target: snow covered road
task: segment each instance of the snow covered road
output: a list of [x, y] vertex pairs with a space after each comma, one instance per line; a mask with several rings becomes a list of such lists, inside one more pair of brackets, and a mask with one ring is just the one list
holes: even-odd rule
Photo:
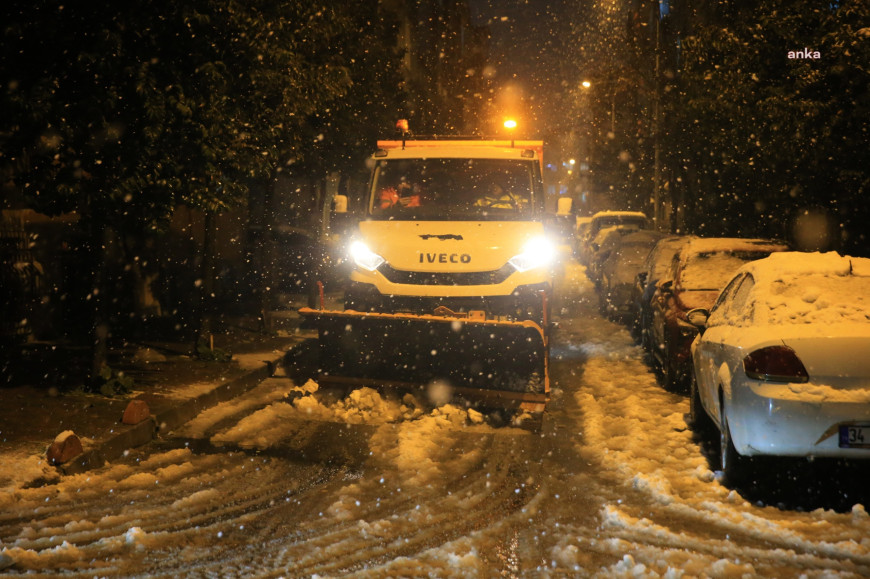
[[207, 411], [163, 442], [113, 465], [39, 488], [21, 488], [0, 503], [0, 569], [11, 576], [25, 572], [80, 577], [107, 576], [171, 576], [546, 577], [551, 576], [708, 577], [857, 577], [870, 575], [870, 518], [861, 504], [836, 510], [798, 501], [780, 509], [756, 490], [728, 488], [720, 483], [686, 424], [687, 399], [662, 389], [626, 330], [598, 316], [595, 296], [580, 267], [569, 268], [566, 287], [567, 309], [553, 351], [554, 397], [540, 431], [494, 424], [494, 418], [451, 406], [432, 408], [426, 401], [363, 389], [342, 400], [320, 391], [315, 383], [295, 384], [285, 377], [268, 380], [247, 395]]

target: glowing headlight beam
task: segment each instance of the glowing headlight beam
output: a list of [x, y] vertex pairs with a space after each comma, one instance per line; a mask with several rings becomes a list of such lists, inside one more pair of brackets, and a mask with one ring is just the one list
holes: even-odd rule
[[381, 265], [385, 263], [385, 259], [379, 255], [373, 252], [361, 241], [356, 241], [351, 244], [349, 249], [351, 257], [356, 265], [368, 271], [375, 271]]
[[551, 241], [545, 237], [537, 237], [530, 240], [524, 247], [522, 253], [515, 256], [508, 261], [518, 272], [523, 272], [540, 267], [544, 267], [552, 263], [556, 255], [556, 249]]

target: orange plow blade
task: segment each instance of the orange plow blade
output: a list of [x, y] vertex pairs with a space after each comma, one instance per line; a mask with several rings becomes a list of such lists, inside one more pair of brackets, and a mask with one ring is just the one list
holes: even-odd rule
[[545, 330], [533, 321], [486, 320], [481, 317], [462, 317], [449, 311], [444, 315], [391, 314], [302, 308], [298, 312], [319, 331], [321, 381], [342, 385], [362, 385], [374, 387], [417, 387], [435, 384], [446, 387], [452, 394], [487, 405], [542, 412], [550, 396], [549, 379], [548, 340]]

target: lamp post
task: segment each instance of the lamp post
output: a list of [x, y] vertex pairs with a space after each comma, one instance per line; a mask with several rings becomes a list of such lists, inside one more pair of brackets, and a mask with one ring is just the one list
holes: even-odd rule
[[592, 148], [591, 142], [593, 138], [592, 133], [592, 128], [594, 121], [590, 107], [592, 83], [589, 79], [581, 81], [579, 94], [580, 114], [579, 123], [576, 127], [574, 134], [576, 151], [579, 155], [579, 167], [574, 178], [580, 194], [579, 198], [586, 210], [590, 212], [594, 204], [594, 196], [590, 192], [590, 159]]
[[[656, 32], [655, 67], [653, 73], [653, 82], [651, 88], [641, 81], [638, 92], [645, 91], [647, 98], [651, 97], [652, 105], [652, 112], [649, 118], [652, 128], [651, 132], [653, 151], [652, 197], [652, 220], [657, 230], [665, 230], [665, 224], [662, 216], [664, 205], [663, 194], [664, 180], [663, 175], [661, 143], [662, 109], [660, 83], [661, 74], [660, 69], [660, 51], [661, 33], [659, 21], [657, 19]], [[616, 104], [617, 96], [624, 93], [633, 86], [630, 79], [620, 74], [594, 84], [586, 79], [580, 83], [584, 93], [591, 88], [595, 88], [598, 93], [598, 102], [605, 104], [604, 97], [609, 99], [610, 134], [616, 138]]]
[[661, 8], [656, 16], [655, 45], [655, 60], [653, 86], [654, 95], [653, 130], [654, 163], [653, 180], [653, 222], [656, 230], [665, 231], [662, 215], [662, 166], [660, 153], [661, 149], [661, 92], [660, 88], [661, 74], [661, 42], [662, 38], [661, 21]]
[[[615, 134], [615, 90], [613, 95], [611, 95], [610, 118], [610, 132]], [[596, 90], [600, 93], [602, 86], [608, 87], [616, 84], [611, 81], [600, 82], [596, 81], [595, 86]], [[583, 80], [580, 85], [584, 93], [587, 93], [593, 86], [592, 82], [588, 80]], [[599, 99], [601, 95], [597, 95]]]

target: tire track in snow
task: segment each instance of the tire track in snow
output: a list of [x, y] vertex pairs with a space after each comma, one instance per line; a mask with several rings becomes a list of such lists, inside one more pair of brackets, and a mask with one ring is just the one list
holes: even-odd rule
[[[816, 517], [749, 504], [738, 493], [719, 483], [685, 421], [689, 401], [664, 390], [643, 360], [643, 353], [624, 328], [601, 318], [589, 305], [595, 301], [585, 299], [587, 323], [581, 332], [582, 342], [575, 346], [586, 359], [580, 386], [574, 394], [584, 416], [584, 435], [577, 452], [601, 465], [601, 473], [628, 491], [601, 513], [604, 531], [634, 546], [631, 551], [650, 550], [645, 558], [655, 561], [664, 551], [691, 548], [727, 573], [749, 569], [754, 571], [791, 569], [795, 576], [807, 571], [866, 574], [870, 568], [868, 549], [855, 543], [855, 523], [867, 527], [867, 515], [860, 509], [856, 514], [820, 513]], [[590, 284], [583, 291], [593, 291]]]
[[440, 433], [448, 453], [459, 453], [446, 474], [443, 468], [435, 469], [437, 480], [432, 476], [421, 476], [419, 471], [402, 464], [400, 450], [392, 454], [388, 449], [399, 449], [403, 431], [415, 428], [414, 423], [381, 426], [369, 442], [376, 451], [364, 475], [356, 482], [330, 494], [334, 501], [327, 510], [331, 517], [320, 517], [305, 525], [305, 539], [295, 546], [282, 548], [280, 557], [269, 566], [291, 572], [303, 570], [307, 573], [345, 573], [379, 564], [388, 564], [392, 559], [415, 556], [422, 550], [436, 548], [479, 527], [499, 520], [522, 505], [528, 492], [524, 490], [526, 475], [517, 471], [513, 463], [504, 463], [503, 458], [517, 450], [503, 447], [516, 445], [515, 438], [482, 434]]
[[[298, 439], [278, 437], [261, 449], [202, 454], [181, 447], [140, 460], [132, 455], [122, 464], [111, 465], [101, 471], [66, 478], [58, 484], [21, 492], [16, 515], [6, 515], [3, 542], [21, 569], [65, 568], [72, 576], [109, 575], [255, 575], [269, 568], [289, 573], [348, 573], [429, 552], [437, 554], [440, 547], [503, 519], [526, 505], [535, 495], [536, 483], [530, 482], [526, 467], [518, 467], [512, 458], [530, 452], [531, 436], [522, 430], [510, 435], [460, 432], [446, 416], [427, 421], [440, 426], [427, 428], [416, 422], [380, 425], [355, 431], [366, 439], [355, 443], [378, 451], [365, 465], [340, 466], [275, 459], [293, 455]], [[436, 436], [436, 444], [402, 450], [403, 441], [411, 445], [427, 436]], [[451, 566], [434, 555], [433, 565]], [[261, 546], [252, 554], [251, 542]]]
[[[378, 577], [587, 576], [823, 576], [870, 575], [870, 517], [860, 508], [851, 513], [781, 511], [749, 504], [737, 493], [718, 483], [682, 420], [688, 402], [659, 388], [625, 329], [598, 317], [591, 287], [575, 270], [565, 286], [578, 299], [564, 302], [570, 310], [553, 346], [554, 370], [560, 381], [541, 437], [517, 430], [468, 425], [465, 411], [396, 410], [401, 402], [358, 390], [351, 401], [285, 400], [286, 385], [273, 384], [199, 419], [166, 444], [183, 448], [150, 447], [151, 455], [132, 455], [106, 468], [37, 489], [21, 489], [0, 515], [1, 547], [21, 558], [13, 571], [54, 572], [69, 576], [225, 577], [328, 576]], [[317, 442], [333, 450], [318, 452]]]
[[[274, 460], [265, 465], [244, 455], [225, 457], [192, 455], [188, 452], [172, 451], [144, 461], [144, 469], [131, 475], [131, 465], [116, 465], [106, 468], [104, 473], [91, 473], [66, 479], [60, 484], [25, 491], [17, 508], [18, 525], [4, 526], [3, 544], [22, 570], [67, 569], [74, 576], [93, 576], [96, 569], [102, 575], [130, 575], [149, 567], [148, 562], [136, 561], [147, 551], [149, 561], [162, 558], [164, 562], [177, 558], [180, 549], [188, 560], [202, 559], [213, 565], [215, 554], [204, 548], [199, 558], [184, 547], [225, 534], [229, 537], [236, 524], [269, 507], [269, 503], [283, 499], [289, 492], [304, 492], [306, 485], [317, 485], [326, 473], [319, 467], [290, 473]], [[75, 500], [66, 499], [63, 506], [54, 507], [50, 517], [41, 517], [41, 511], [28, 509], [34, 504], [57, 501], [65, 493], [75, 493]], [[185, 473], [183, 478], [165, 479], [161, 486], [153, 483], [155, 473], [173, 467]], [[119, 483], [126, 483], [124, 492], [114, 492]]]

